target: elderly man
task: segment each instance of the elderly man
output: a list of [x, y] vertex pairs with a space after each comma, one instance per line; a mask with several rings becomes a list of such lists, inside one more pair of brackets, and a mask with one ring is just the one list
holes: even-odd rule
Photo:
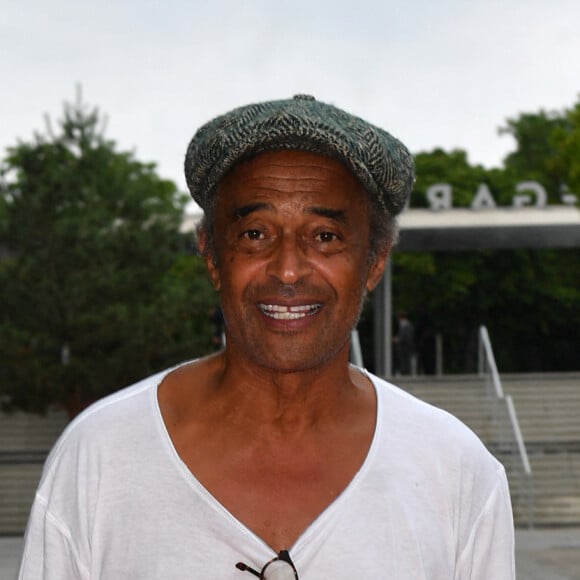
[[20, 579], [238, 579], [253, 576], [268, 579], [506, 580], [515, 578], [510, 500], [504, 470], [462, 423], [348, 362], [350, 332], [357, 322], [366, 293], [378, 284], [396, 234], [395, 217], [404, 206], [413, 184], [413, 163], [406, 148], [388, 133], [340, 110], [304, 95], [291, 99], [241, 107], [208, 123], [196, 133], [187, 151], [185, 169], [191, 193], [205, 213], [198, 240], [211, 280], [221, 297], [227, 349], [161, 373], [93, 405], [68, 428], [49, 456], [30, 517]]

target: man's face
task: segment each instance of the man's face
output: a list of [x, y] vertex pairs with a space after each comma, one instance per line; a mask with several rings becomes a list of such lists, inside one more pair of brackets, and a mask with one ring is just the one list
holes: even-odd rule
[[316, 154], [293, 151], [264, 153], [235, 167], [220, 183], [215, 214], [215, 262], [208, 258], [207, 264], [213, 283], [220, 292], [225, 323], [228, 353], [240, 356], [249, 363], [275, 371], [290, 372], [317, 368], [346, 352], [351, 330], [357, 322], [365, 293], [377, 284], [383, 272], [386, 253], [369, 264], [369, 218], [367, 197], [356, 179], [338, 162]]

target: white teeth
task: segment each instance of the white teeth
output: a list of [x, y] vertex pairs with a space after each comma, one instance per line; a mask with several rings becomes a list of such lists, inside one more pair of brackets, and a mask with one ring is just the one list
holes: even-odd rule
[[293, 320], [305, 317], [313, 314], [319, 310], [321, 306], [320, 304], [316, 304], [295, 306], [288, 306], [272, 304], [260, 304], [259, 306], [262, 311], [268, 316], [278, 320]]

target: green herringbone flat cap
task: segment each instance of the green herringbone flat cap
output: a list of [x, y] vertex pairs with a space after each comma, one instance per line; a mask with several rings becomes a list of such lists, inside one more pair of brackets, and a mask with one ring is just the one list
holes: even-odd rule
[[386, 211], [392, 215], [398, 214], [405, 206], [414, 182], [414, 163], [408, 150], [400, 141], [385, 131], [361, 119], [331, 105], [318, 101], [307, 95], [297, 95], [293, 99], [273, 101], [243, 106], [214, 119], [200, 128], [190, 142], [185, 159], [185, 175], [192, 197], [205, 211], [221, 178], [240, 160], [266, 151], [299, 150], [322, 154], [342, 162], [357, 178], [369, 194], [376, 196]]

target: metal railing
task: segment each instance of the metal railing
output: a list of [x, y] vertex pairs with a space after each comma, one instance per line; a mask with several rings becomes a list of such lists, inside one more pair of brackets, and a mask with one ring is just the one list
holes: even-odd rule
[[351, 331], [350, 356], [350, 361], [355, 365], [360, 367], [364, 367], [364, 363], [363, 359], [358, 330], [355, 329]]
[[484, 387], [490, 415], [494, 442], [490, 447], [505, 467], [510, 483], [514, 512], [525, 510], [527, 526], [532, 529], [534, 525], [534, 496], [533, 477], [525, 444], [520, 427], [513, 401], [510, 395], [505, 395], [497, 368], [488, 332], [485, 326], [480, 326], [479, 334], [478, 371], [484, 382]]

